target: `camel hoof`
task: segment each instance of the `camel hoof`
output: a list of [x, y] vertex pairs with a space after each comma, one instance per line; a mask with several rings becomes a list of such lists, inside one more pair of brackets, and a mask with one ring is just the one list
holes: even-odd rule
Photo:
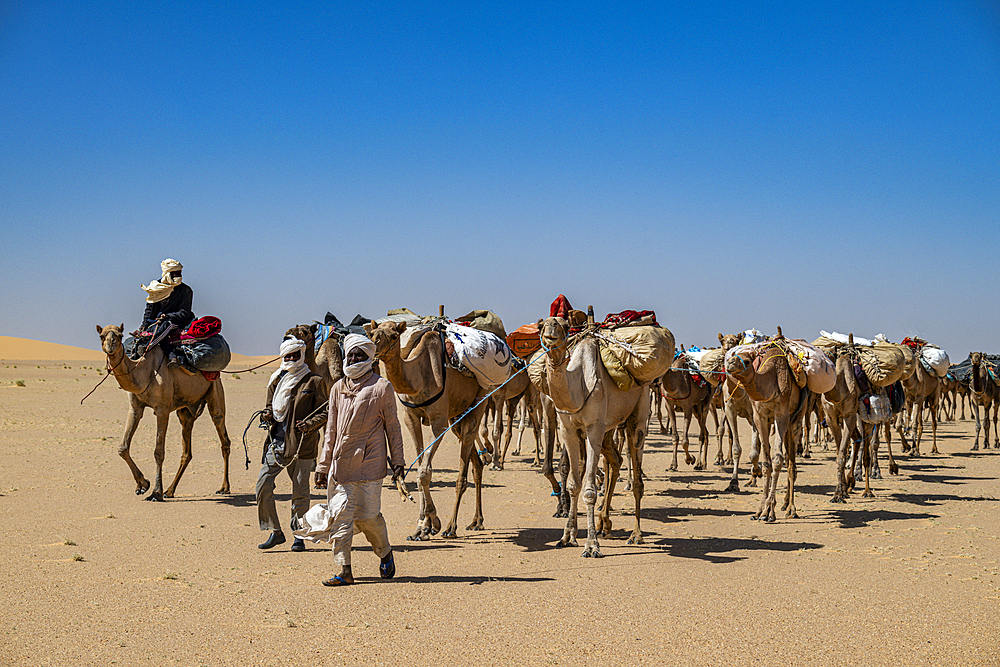
[[770, 515], [764, 519], [766, 523], [775, 523], [776, 521], [776, 517], [772, 515]]
[[690, 465], [696, 463], [696, 461], [695, 457], [691, 456], [686, 456], [685, 458], [686, 464]]
[[899, 474], [899, 470], [898, 465], [894, 464], [890, 464], [889, 471], [891, 475], [897, 475]]
[[810, 459], [811, 457], [811, 453], [807, 451], [808, 452], [804, 452], [802, 456], [805, 459]]
[[739, 484], [737, 480], [731, 480], [729, 484], [724, 491], [728, 493], [739, 493], [740, 489], [739, 488]]
[[[978, 444], [974, 444], [974, 445], [971, 449], [971, 451], [978, 451], [980, 448]], [[137, 494], [140, 493], [137, 489]]]
[[163, 494], [159, 492], [154, 492], [144, 499], [147, 501], [158, 502], [164, 502]]
[[439, 518], [435, 514], [430, 521], [430, 527], [429, 531], [425, 528], [423, 531], [425, 535], [428, 533], [436, 535], [441, 529], [442, 524]]
[[502, 471], [503, 469], [503, 465], [497, 462], [496, 462], [491, 466], [491, 470], [498, 471]]
[[640, 544], [645, 544], [644, 540], [641, 535], [637, 536], [634, 534], [628, 539], [627, 544], [631, 545]]
[[659, 430], [660, 435], [666, 435], [668, 434], [668, 430], [662, 427], [660, 427]]
[[485, 530], [482, 520], [471, 524], [466, 527], [466, 530], [475, 531], [481, 531]]
[[756, 521], [760, 520], [760, 516], [758, 515], [751, 515], [750, 520], [752, 521]]
[[845, 497], [841, 495], [835, 495], [835, 496], [831, 498], [830, 502], [835, 503], [846, 504], [847, 501]]
[[695, 464], [694, 470], [699, 471], [703, 471], [705, 468], [704, 464], [700, 463], [699, 462], [696, 466]]
[[876, 469], [872, 471], [871, 477], [872, 479], [881, 480], [883, 479], [880, 469]]
[[228, 495], [230, 492], [230, 487], [228, 486], [223, 486], [214, 493], [217, 495]]
[[874, 498], [875, 494], [871, 491], [870, 490], [866, 490], [866, 491], [862, 493], [862, 497], [865, 498]]
[[456, 530], [448, 528], [440, 534], [443, 539], [452, 539], [457, 538]]
[[678, 468], [677, 464], [673, 464], [665, 470], [668, 472], [675, 472], [679, 469]]

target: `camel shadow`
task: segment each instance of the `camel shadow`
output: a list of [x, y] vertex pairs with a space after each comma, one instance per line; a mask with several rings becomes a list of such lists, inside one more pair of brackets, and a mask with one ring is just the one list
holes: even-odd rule
[[[208, 502], [240, 508], [247, 507], [256, 506], [256, 495], [249, 493], [229, 493], [179, 499], [188, 502]], [[291, 501], [291, 493], [286, 495], [276, 494], [275, 499], [281, 501]]]
[[836, 489], [835, 485], [831, 485], [815, 484], [811, 485], [807, 484], [799, 484], [797, 481], [794, 489], [796, 493], [807, 493], [813, 495], [832, 495]]
[[731, 552], [744, 551], [759, 551], [792, 552], [810, 549], [819, 549], [825, 545], [812, 542], [789, 542], [771, 541], [743, 538], [663, 538], [653, 543], [662, 547], [669, 555], [680, 558], [697, 559], [719, 564], [731, 563], [748, 559], [749, 555], [736, 555]]
[[750, 511], [738, 511], [726, 509], [683, 507], [659, 507], [655, 508], [642, 508], [642, 521], [655, 521], [666, 524], [687, 521], [689, 517], [721, 517], [750, 516], [754, 513]]
[[841, 509], [830, 511], [831, 515], [839, 522], [841, 528], [854, 528], [867, 527], [870, 522], [877, 521], [911, 520], [918, 519], [929, 519], [938, 518], [938, 515], [925, 513], [908, 513], [886, 510], [868, 510], [864, 509], [852, 510]]
[[[564, 530], [561, 526], [560, 528], [525, 528], [517, 530], [513, 535], [504, 536], [504, 542], [512, 542], [527, 552], [541, 551], [560, 548], [556, 544], [563, 536]], [[562, 518], [557, 521], [564, 521]]]
[[947, 494], [923, 494], [895, 493], [891, 495], [891, 499], [899, 502], [903, 502], [921, 506], [931, 506], [950, 501], [966, 501], [989, 500], [996, 500], [995, 498], [980, 496], [962, 496]]
[[950, 453], [951, 456], [971, 458], [977, 458], [1000, 455], [1000, 451], [993, 449], [989, 450], [983, 450], [958, 452]]
[[998, 478], [992, 477], [980, 477], [932, 474], [917, 474], [910, 475], [910, 479], [931, 483], [951, 485], [965, 484], [971, 481], [993, 481]]

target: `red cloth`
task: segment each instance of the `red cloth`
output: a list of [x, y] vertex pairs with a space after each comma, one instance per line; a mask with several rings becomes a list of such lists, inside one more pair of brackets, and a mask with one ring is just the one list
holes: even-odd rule
[[918, 350], [923, 347], [927, 342], [920, 338], [912, 339], [908, 336], [902, 340], [901, 344], [911, 347], [914, 350]]
[[601, 327], [622, 326], [634, 321], [642, 318], [648, 315], [652, 316], [653, 324], [658, 325], [655, 316], [655, 312], [650, 310], [637, 311], [631, 310], [626, 310], [619, 313], [612, 314], [608, 314]]
[[566, 319], [568, 318], [569, 311], [572, 310], [572, 306], [566, 297], [561, 293], [552, 303], [550, 307], [550, 317], [560, 317]]
[[217, 380], [220, 376], [221, 372], [217, 371], [212, 372], [200, 371], [203, 375], [205, 379], [211, 382]]
[[180, 340], [203, 340], [220, 333], [222, 329], [222, 323], [219, 318], [212, 316], [204, 316], [193, 321], [185, 331], [180, 336]]

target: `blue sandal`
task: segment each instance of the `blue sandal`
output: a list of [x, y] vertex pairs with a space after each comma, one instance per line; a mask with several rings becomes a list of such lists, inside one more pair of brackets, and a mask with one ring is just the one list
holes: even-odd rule
[[345, 579], [338, 575], [335, 575], [329, 579], [322, 581], [323, 585], [328, 586], [339, 586], [352, 585], [354, 582]]
[[390, 579], [394, 577], [396, 571], [394, 561], [394, 556], [390, 550], [389, 559], [390, 560], [381, 562], [379, 567], [380, 577], [384, 579]]

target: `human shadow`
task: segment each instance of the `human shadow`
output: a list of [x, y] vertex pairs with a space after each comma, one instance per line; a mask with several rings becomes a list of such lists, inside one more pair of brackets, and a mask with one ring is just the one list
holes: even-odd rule
[[751, 551], [793, 552], [809, 549], [821, 549], [824, 545], [813, 542], [793, 542], [773, 541], [745, 538], [723, 538], [711, 537], [685, 538], [667, 537], [656, 541], [652, 544], [663, 547], [668, 554], [674, 557], [702, 560], [713, 563], [724, 564], [748, 559], [750, 555], [738, 555], [732, 552]]
[[848, 509], [834, 509], [829, 512], [840, 524], [840, 528], [853, 528], [866, 527], [870, 522], [877, 521], [911, 520], [918, 519], [927, 519], [938, 518], [937, 514], [919, 513], [908, 513], [888, 510]]
[[554, 577], [504, 576], [489, 576], [483, 575], [477, 576], [436, 575], [420, 576], [405, 575], [395, 577], [389, 580], [384, 580], [377, 578], [371, 578], [355, 581], [355, 585], [371, 583], [385, 584], [402, 583], [463, 583], [471, 585], [479, 585], [488, 582], [523, 583], [533, 583], [553, 581]]
[[[179, 500], [183, 502], [206, 502], [240, 508], [245, 507], [256, 506], [256, 495], [251, 493], [231, 493], [229, 494], [215, 494], [211, 495], [186, 498], [176, 498], [172, 500], [176, 501]], [[276, 494], [274, 498], [278, 501], [290, 501], [291, 494], [283, 495]]]

